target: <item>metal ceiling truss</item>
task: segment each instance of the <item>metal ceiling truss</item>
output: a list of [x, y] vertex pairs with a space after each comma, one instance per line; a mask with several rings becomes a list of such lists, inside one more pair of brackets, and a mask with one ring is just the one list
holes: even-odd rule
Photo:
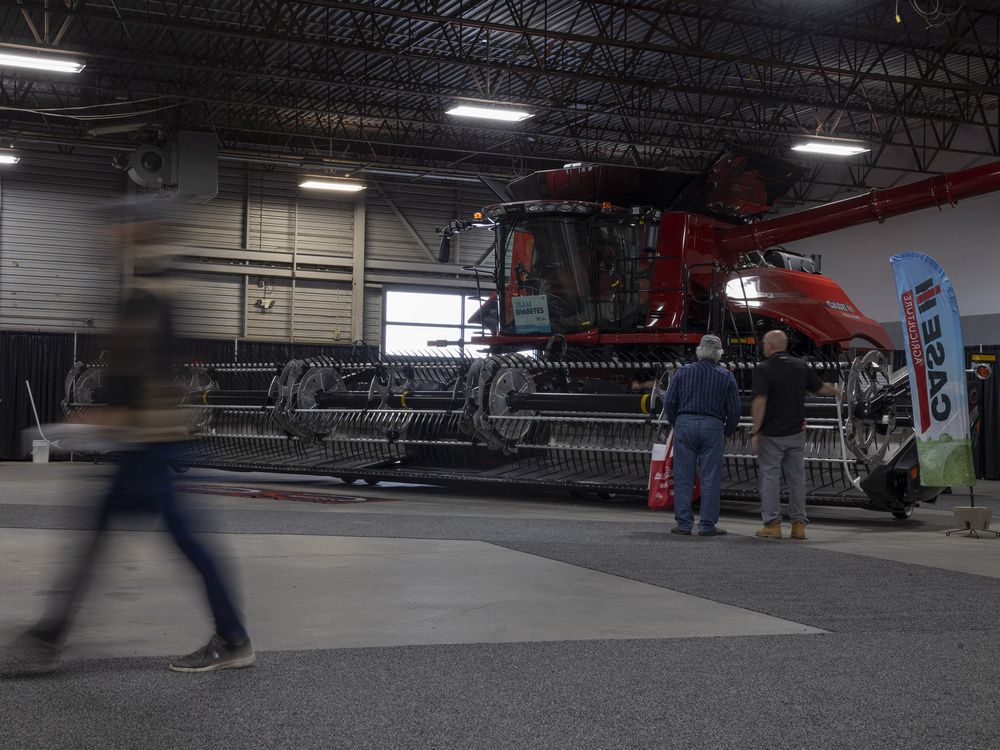
[[[226, 150], [264, 157], [407, 165], [510, 175], [572, 161], [593, 161], [697, 172], [728, 142], [782, 154], [796, 136], [814, 133], [867, 140], [874, 148], [844, 168], [816, 162], [797, 199], [820, 199], [866, 186], [874, 171], [906, 179], [907, 173], [933, 171], [942, 154], [988, 157], [997, 155], [1000, 60], [1000, 14], [987, 2], [964, 2], [946, 26], [930, 29], [904, 3], [904, 23], [894, 23], [894, 1], [829, 0], [806, 14], [798, 4], [773, 0], [650, 2], [603, 0], [391, 0], [346, 3], [336, 0], [0, 0], [0, 26], [5, 44], [65, 50], [86, 57], [87, 69], [73, 80], [5, 69], [0, 89], [0, 123], [5, 133], [85, 141], [88, 126], [130, 119], [176, 127], [215, 127]], [[445, 116], [446, 104], [470, 100], [519, 102], [537, 115], [518, 125], [485, 124]]]

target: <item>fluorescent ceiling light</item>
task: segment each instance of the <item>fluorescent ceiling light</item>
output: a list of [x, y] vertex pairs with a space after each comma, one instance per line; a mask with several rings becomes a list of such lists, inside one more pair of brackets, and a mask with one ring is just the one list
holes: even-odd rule
[[19, 163], [20, 157], [15, 153], [11, 151], [6, 151], [0, 150], [0, 164], [13, 165]]
[[812, 140], [792, 146], [792, 150], [796, 151], [831, 155], [848, 156], [870, 151], [869, 147], [859, 144], [845, 143], [840, 143], [825, 141]]
[[0, 67], [18, 67], [55, 72], [74, 73], [79, 73], [85, 68], [85, 64], [69, 59], [0, 52]]
[[358, 192], [367, 188], [364, 184], [357, 182], [329, 181], [330, 180], [316, 180], [310, 179], [300, 183], [300, 188], [326, 190], [346, 192]]
[[516, 122], [522, 121], [533, 116], [532, 114], [523, 110], [495, 107], [488, 107], [464, 105], [458, 105], [446, 111], [448, 115]]

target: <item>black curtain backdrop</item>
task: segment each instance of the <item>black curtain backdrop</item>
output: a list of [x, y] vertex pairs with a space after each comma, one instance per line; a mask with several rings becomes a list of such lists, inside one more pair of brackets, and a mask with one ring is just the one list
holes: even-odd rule
[[30, 445], [26, 451], [21, 444], [20, 431], [35, 424], [25, 380], [30, 384], [42, 423], [56, 421], [61, 415], [61, 404], [65, 378], [73, 364], [73, 334], [66, 334], [0, 332], [0, 459], [20, 459], [30, 454]]
[[[65, 379], [75, 361], [89, 362], [97, 359], [103, 347], [102, 337], [94, 335], [77, 335], [74, 358], [74, 336], [70, 333], [36, 333], [0, 331], [0, 460], [18, 460], [30, 457], [30, 446], [22, 446], [21, 431], [35, 425], [25, 381], [30, 383], [41, 423], [57, 421], [62, 415], [61, 402], [63, 398]], [[249, 363], [254, 362], [283, 363], [289, 359], [349, 353], [353, 347], [346, 345], [293, 344], [285, 342], [253, 342], [206, 339], [186, 339], [185, 345], [190, 361], [213, 363], [230, 362]]]

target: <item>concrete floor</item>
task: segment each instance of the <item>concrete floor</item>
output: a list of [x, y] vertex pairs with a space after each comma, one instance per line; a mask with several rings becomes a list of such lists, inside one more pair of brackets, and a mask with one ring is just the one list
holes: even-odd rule
[[[807, 542], [756, 540], [757, 510], [743, 503], [724, 507], [725, 539], [670, 536], [671, 515], [650, 513], [637, 500], [591, 501], [551, 494], [513, 499], [425, 487], [348, 485], [324, 478], [195, 471], [183, 477], [186, 502], [202, 511], [202, 529], [235, 575], [260, 663], [251, 671], [195, 676], [165, 672], [165, 657], [190, 650], [208, 638], [210, 622], [196, 579], [151, 519], [127, 519], [117, 526], [73, 635], [64, 669], [47, 678], [0, 681], [7, 731], [0, 733], [0, 747], [74, 746], [335, 747], [986, 747], [994, 741], [988, 718], [1000, 708], [991, 658], [1000, 631], [995, 603], [1000, 592], [1000, 541], [943, 535], [951, 525], [951, 510], [923, 507], [907, 522], [865, 511], [814, 508]], [[0, 638], [6, 641], [39, 614], [50, 583], [77, 555], [108, 468], [89, 465], [0, 463]], [[305, 492], [337, 504], [219, 495], [248, 490]], [[1000, 485], [986, 482], [976, 489], [979, 503], [1000, 503]], [[240, 720], [223, 732], [216, 718], [221, 705]], [[961, 496], [945, 496], [942, 507], [964, 502]]]

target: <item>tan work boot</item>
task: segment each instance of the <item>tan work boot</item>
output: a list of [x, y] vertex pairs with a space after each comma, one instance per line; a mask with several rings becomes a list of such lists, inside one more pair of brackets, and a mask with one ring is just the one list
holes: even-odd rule
[[780, 520], [766, 525], [755, 533], [757, 537], [768, 539], [782, 539], [782, 530]]
[[794, 520], [791, 525], [791, 539], [802, 540], [806, 539], [805, 528], [805, 522], [798, 520]]

